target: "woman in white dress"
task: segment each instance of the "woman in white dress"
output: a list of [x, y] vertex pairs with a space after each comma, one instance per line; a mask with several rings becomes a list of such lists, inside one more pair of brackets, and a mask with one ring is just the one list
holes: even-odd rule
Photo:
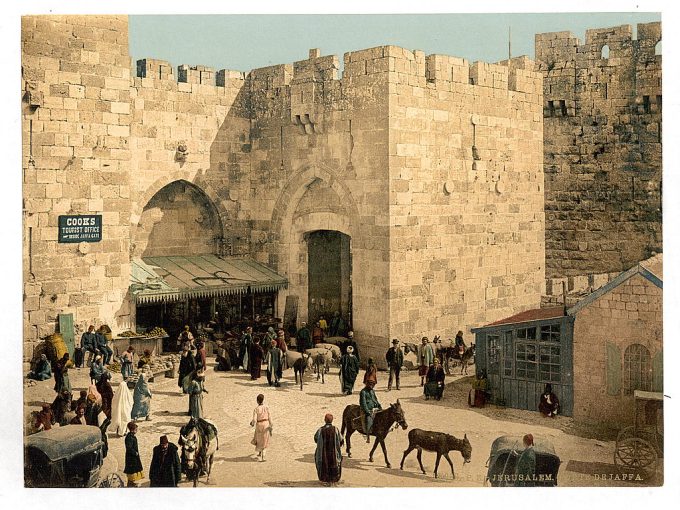
[[258, 457], [260, 461], [265, 461], [266, 449], [268, 447], [273, 427], [268, 406], [264, 405], [264, 395], [261, 394], [256, 397], [258, 405], [254, 410], [252, 419], [250, 425], [255, 427], [255, 431], [254, 436], [251, 442], [255, 447]]
[[127, 425], [131, 420], [131, 412], [133, 405], [133, 395], [126, 382], [122, 381], [119, 385], [113, 397], [111, 411], [111, 421], [108, 430], [114, 432], [119, 436], [123, 436], [127, 430]]

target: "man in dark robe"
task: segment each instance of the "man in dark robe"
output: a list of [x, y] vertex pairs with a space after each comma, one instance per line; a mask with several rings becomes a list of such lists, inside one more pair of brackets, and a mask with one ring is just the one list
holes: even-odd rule
[[186, 393], [185, 386], [190, 382], [185, 379], [196, 370], [196, 362], [194, 357], [190, 350], [188, 345], [185, 344], [182, 348], [182, 353], [180, 357], [178, 380], [178, 385], [183, 393]]
[[276, 339], [271, 339], [271, 346], [267, 354], [267, 376], [268, 384], [271, 386], [280, 387], [280, 380], [282, 376], [282, 364], [283, 354], [280, 348], [278, 347]]
[[354, 335], [352, 330], [347, 333], [348, 337], [347, 340], [344, 341], [340, 347], [341, 349], [341, 355], [348, 351], [347, 350], [348, 347], [352, 347], [354, 355], [360, 363], [360, 356], [358, 346], [354, 339]]
[[68, 369], [74, 365], [70, 360], [68, 352], [64, 353], [63, 357], [55, 363], [53, 372], [54, 372], [55, 383], [54, 390], [59, 394], [66, 390], [70, 394], [72, 389], [68, 373]]
[[181, 466], [177, 446], [169, 442], [167, 436], [161, 436], [159, 445], [153, 448], [153, 453], [149, 471], [150, 487], [177, 487], [181, 477]]
[[555, 418], [558, 413], [559, 409], [559, 400], [557, 396], [552, 392], [552, 387], [549, 382], [545, 387], [544, 391], [540, 398], [539, 406], [539, 410], [544, 416], [549, 417]]
[[102, 400], [101, 406], [102, 410], [109, 419], [111, 418], [111, 409], [114, 392], [110, 383], [111, 376], [110, 372], [106, 371], [102, 376], [98, 384], [96, 384], [97, 391], [100, 393]]
[[249, 362], [251, 367], [250, 371], [251, 375], [251, 380], [257, 380], [261, 375], [261, 367], [264, 356], [264, 351], [260, 345], [260, 341], [257, 337], [251, 347], [249, 356], [250, 360]]
[[129, 422], [127, 426], [128, 432], [125, 437], [125, 448], [126, 446], [124, 472], [128, 478], [128, 487], [136, 487], [136, 482], [143, 477], [143, 468], [139, 454], [138, 441], [136, 436], [137, 424], [133, 422]]
[[344, 442], [341, 435], [336, 427], [332, 425], [333, 417], [329, 412], [324, 418], [325, 424], [316, 431], [314, 438], [316, 444], [315, 457], [315, 463], [319, 481], [331, 485], [336, 484], [341, 479], [342, 459], [342, 455], [341, 448]]
[[359, 361], [353, 353], [354, 349], [350, 346], [349, 346], [346, 353], [341, 356], [340, 361], [340, 368], [341, 388], [344, 395], [351, 395], [359, 370]]
[[246, 373], [250, 371], [250, 351], [252, 344], [252, 327], [248, 326], [245, 331], [241, 338], [239, 352], [239, 364], [243, 369]]
[[194, 372], [192, 375], [192, 382], [188, 385], [189, 403], [189, 410], [188, 414], [197, 420], [203, 418], [203, 393], [208, 393], [204, 386], [205, 377], [204, 372]]
[[311, 334], [307, 326], [306, 322], [302, 322], [301, 327], [296, 334], [296, 340], [297, 348], [298, 352], [304, 352], [312, 346], [311, 339]]
[[331, 319], [329, 326], [329, 337], [341, 336], [344, 334], [346, 326], [344, 321], [341, 316], [339, 311], [336, 311]]

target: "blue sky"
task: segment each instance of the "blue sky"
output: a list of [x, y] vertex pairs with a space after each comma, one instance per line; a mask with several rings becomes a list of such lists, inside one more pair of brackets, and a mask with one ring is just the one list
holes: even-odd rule
[[592, 13], [439, 14], [277, 15], [130, 15], [129, 20], [130, 53], [134, 59], [153, 58], [169, 61], [173, 64], [206, 65], [216, 68], [246, 71], [254, 68], [306, 59], [310, 48], [320, 48], [323, 55], [338, 54], [341, 63], [344, 52], [389, 44], [434, 53], [463, 57], [472, 61], [479, 60], [493, 62], [505, 59], [508, 53], [508, 28], [512, 33], [512, 55], [534, 56], [534, 37], [537, 32], [571, 31], [583, 41], [586, 29], [660, 21], [661, 13]]

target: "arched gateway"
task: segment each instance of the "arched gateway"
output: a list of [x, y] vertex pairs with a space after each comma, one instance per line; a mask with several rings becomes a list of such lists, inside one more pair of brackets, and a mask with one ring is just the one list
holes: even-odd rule
[[131, 296], [134, 301], [137, 328], [143, 331], [160, 325], [170, 334], [170, 341], [165, 343], [165, 349], [177, 348], [174, 340], [186, 324], [196, 333], [203, 327], [222, 330], [253, 322], [257, 318], [271, 322], [275, 314], [277, 290], [286, 286], [286, 279], [250, 258], [225, 256], [225, 226], [227, 220], [206, 191], [196, 184], [180, 179], [163, 186], [150, 196], [142, 209], [133, 235], [132, 252]]

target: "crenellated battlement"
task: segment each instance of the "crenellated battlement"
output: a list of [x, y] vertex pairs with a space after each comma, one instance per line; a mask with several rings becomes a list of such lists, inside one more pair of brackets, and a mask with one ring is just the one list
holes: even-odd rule
[[[385, 74], [385, 81], [409, 83], [423, 87], [436, 88], [441, 86], [448, 90], [453, 83], [524, 92], [535, 92], [540, 86], [541, 74], [534, 71], [534, 63], [525, 56], [496, 63], [476, 62], [471, 63], [464, 58], [437, 54], [427, 55], [421, 50], [409, 50], [395, 46], [382, 46], [344, 53], [344, 69], [341, 76], [338, 56], [321, 56], [320, 49], [311, 49], [307, 59], [288, 64], [281, 64], [254, 69], [246, 73], [224, 69], [216, 71], [211, 67], [200, 65], [178, 65], [176, 72], [168, 61], [147, 58], [137, 60], [135, 77], [142, 80], [141, 86], [167, 88], [169, 83], [222, 87], [241, 87], [247, 80], [251, 91], [266, 91], [293, 86], [303, 87], [301, 95], [314, 90], [314, 83], [354, 83], [362, 77]], [[190, 91], [203, 90], [197, 87]], [[190, 89], [179, 86], [186, 91]]]
[[[427, 55], [418, 49], [413, 51], [395, 46], [385, 46], [346, 53], [344, 57], [345, 68], [342, 79], [382, 73], [396, 73], [398, 81], [404, 82], [437, 88], [441, 86], [448, 90], [451, 83], [455, 83], [506, 90], [533, 92], [536, 86], [540, 87], [541, 74], [534, 71], [534, 63], [525, 56], [497, 63], [477, 62], [471, 63], [463, 58], [452, 56], [435, 54]], [[415, 80], [403, 79], [412, 76]]]
[[162, 60], [145, 58], [136, 61], [136, 73], [133, 83], [138, 86], [149, 88], [175, 89], [184, 92], [201, 92], [214, 93], [227, 88], [241, 88], [246, 80], [244, 72], [222, 69], [216, 72], [213, 68], [201, 65], [192, 66], [184, 64], [177, 67], [177, 73], [173, 73], [173, 67], [169, 62]]
[[[634, 55], [636, 59], [648, 61], [660, 60], [660, 55], [655, 55], [655, 47], [661, 40], [661, 22], [656, 22], [637, 24], [637, 39], [633, 39], [632, 25], [623, 25], [614, 27], [590, 29], [586, 31], [585, 43], [581, 43], [580, 39], [570, 32], [558, 32], [535, 34], [535, 41], [536, 61], [547, 66], [547, 70], [551, 70], [557, 65], [560, 67], [582, 67], [591, 64], [591, 60], [606, 59], [609, 65], [619, 65], [618, 59], [632, 59]], [[565, 65], [559, 66], [563, 61]]]

